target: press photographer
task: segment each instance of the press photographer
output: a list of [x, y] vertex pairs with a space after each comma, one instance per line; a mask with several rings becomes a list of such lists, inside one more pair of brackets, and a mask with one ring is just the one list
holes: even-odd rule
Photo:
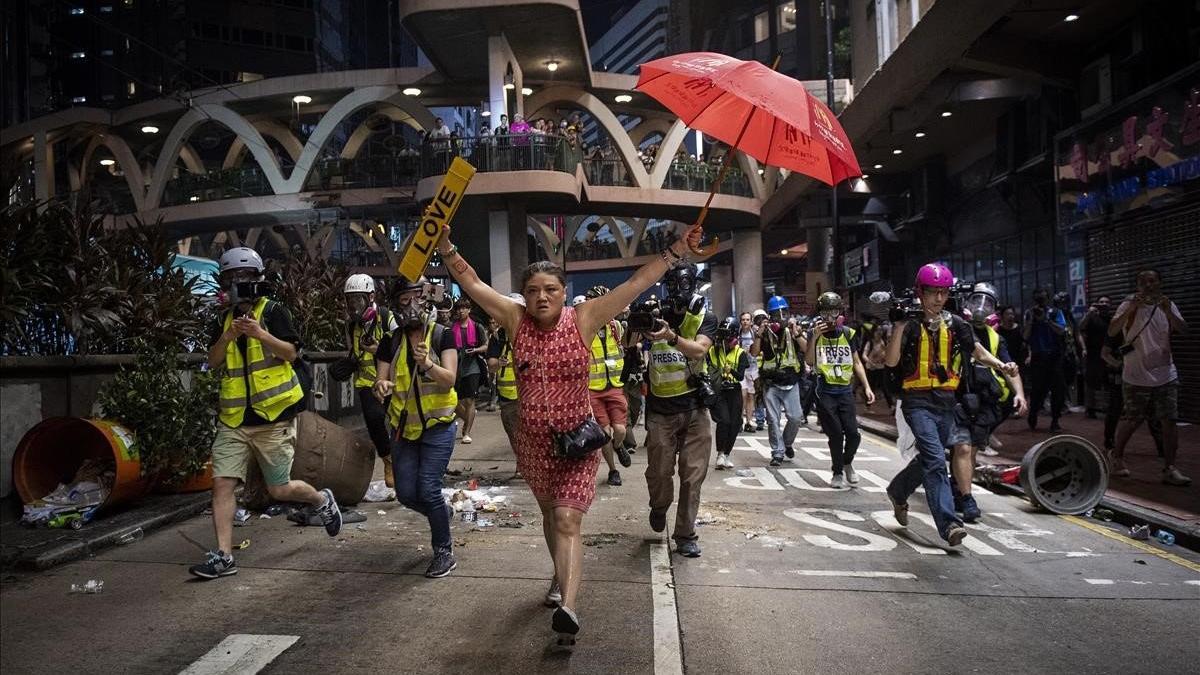
[[713, 346], [707, 351], [706, 362], [709, 378], [715, 391], [715, 400], [708, 406], [716, 428], [716, 468], [720, 470], [736, 468], [729, 457], [740, 428], [742, 403], [742, 382], [751, 363], [750, 355], [740, 345], [738, 320], [728, 316], [717, 328]]
[[[768, 301], [767, 310], [770, 314], [769, 320], [758, 326], [762, 359], [760, 373], [766, 388], [764, 395], [769, 442], [771, 447], [770, 466], [781, 466], [785, 458], [792, 459], [795, 455], [793, 444], [800, 427], [807, 424], [801, 401], [808, 392], [803, 390], [810, 384], [804, 379], [803, 355], [807, 347], [800, 323], [796, 318], [789, 316], [790, 304], [781, 296], [773, 296]], [[782, 424], [781, 416], [786, 413], [786, 425]]]
[[[646, 415], [648, 464], [646, 476], [650, 499], [650, 525], [655, 532], [665, 530], [667, 511], [674, 500], [673, 476], [678, 464], [679, 496], [673, 538], [681, 555], [697, 558], [701, 553], [695, 528], [701, 489], [708, 467], [708, 452], [712, 442], [711, 422], [704, 404], [713, 392], [702, 362], [713, 343], [717, 320], [706, 310], [704, 298], [694, 293], [697, 268], [687, 262], [667, 271], [664, 280], [667, 294], [660, 308], [661, 314], [647, 336], [651, 341], [648, 370], [650, 383]], [[643, 325], [641, 317], [631, 313], [631, 328]]]

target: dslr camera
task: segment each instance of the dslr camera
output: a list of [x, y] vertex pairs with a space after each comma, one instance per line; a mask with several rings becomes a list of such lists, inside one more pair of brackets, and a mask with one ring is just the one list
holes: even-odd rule
[[688, 376], [688, 384], [695, 389], [695, 394], [703, 406], [711, 408], [719, 404], [719, 399], [717, 394], [712, 385], [710, 377], [707, 373], [694, 373]]
[[919, 298], [915, 289], [910, 288], [890, 297], [889, 321], [908, 320], [920, 320], [924, 318], [924, 311]]
[[230, 288], [229, 299], [231, 305], [236, 305], [243, 302], [254, 302], [260, 298], [272, 295], [274, 289], [271, 283], [264, 281], [243, 281], [232, 284]]
[[658, 322], [661, 318], [661, 310], [657, 301], [650, 300], [636, 303], [631, 308], [628, 319], [628, 330], [635, 332], [651, 332], [656, 330]]

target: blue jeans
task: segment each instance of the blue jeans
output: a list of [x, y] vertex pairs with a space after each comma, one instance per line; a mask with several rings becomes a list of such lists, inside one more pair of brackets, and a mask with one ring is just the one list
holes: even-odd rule
[[442, 495], [442, 477], [448, 465], [455, 443], [456, 423], [452, 423], [426, 431], [420, 440], [414, 441], [399, 438], [393, 442], [392, 457], [395, 489], [398, 501], [403, 505], [427, 517], [430, 527], [433, 550], [451, 548], [450, 518], [448, 506]]
[[954, 409], [940, 412], [923, 408], [910, 408], [901, 404], [904, 417], [915, 437], [918, 455], [893, 478], [887, 489], [888, 495], [897, 503], [905, 503], [918, 487], [924, 486], [929, 509], [941, 537], [946, 540], [949, 527], [956, 524], [961, 526], [961, 521], [955, 514], [951, 487], [946, 466], [945, 451], [955, 426]]
[[[793, 444], [802, 421], [805, 420], [800, 401], [798, 384], [786, 389], [773, 385], [768, 385], [764, 398], [767, 414], [768, 437], [773, 458], [784, 458], [785, 449]], [[781, 412], [786, 412], [788, 419], [781, 435], [779, 428]]]

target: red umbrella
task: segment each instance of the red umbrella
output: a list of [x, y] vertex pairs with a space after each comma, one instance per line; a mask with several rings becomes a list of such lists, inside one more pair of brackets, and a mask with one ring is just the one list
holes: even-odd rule
[[848, 138], [829, 108], [809, 93], [800, 82], [758, 62], [744, 61], [717, 53], [698, 52], [668, 56], [642, 65], [637, 89], [645, 92], [681, 118], [686, 125], [718, 139], [766, 164], [799, 172], [831, 185], [862, 174]]

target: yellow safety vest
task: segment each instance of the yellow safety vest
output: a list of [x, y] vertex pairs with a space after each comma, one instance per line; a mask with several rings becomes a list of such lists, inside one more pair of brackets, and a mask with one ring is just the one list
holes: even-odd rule
[[817, 371], [822, 375], [825, 383], [830, 385], [845, 386], [851, 384], [853, 372], [853, 352], [850, 341], [855, 334], [853, 328], [844, 328], [837, 337], [831, 338], [823, 336], [817, 339], [815, 344], [816, 354], [815, 358]]
[[[695, 389], [688, 383], [690, 371], [688, 358], [665, 340], [655, 340], [651, 345], [649, 369], [650, 392], [654, 397], [669, 398], [691, 393]], [[686, 313], [678, 332], [679, 336], [688, 339], [695, 339], [707, 310], [702, 309], [698, 314]]]
[[[377, 374], [375, 363], [375, 354], [361, 349], [360, 341], [363, 334], [363, 328], [360, 322], [355, 321], [351, 331], [351, 354], [357, 360], [356, 374], [353, 384], [355, 388], [370, 388], [374, 386]], [[372, 335], [377, 346], [385, 335], [390, 335], [393, 329], [388, 325], [391, 321], [391, 313], [378, 307], [376, 319], [372, 324]]]
[[[284, 410], [303, 399], [303, 390], [290, 362], [278, 358], [263, 347], [261, 341], [246, 336], [246, 361], [237, 345], [237, 340], [230, 341], [226, 346], [225, 372], [221, 380], [219, 392], [219, 420], [227, 426], [237, 428], [243, 423], [247, 403], [263, 419], [274, 422]], [[260, 323], [264, 312], [270, 300], [261, 297], [255, 304], [252, 315]], [[232, 324], [233, 315], [232, 310], [226, 314], [223, 325], [227, 332]]]
[[735, 345], [732, 350], [727, 350], [724, 345], [714, 344], [709, 350], [706, 356], [706, 361], [710, 377], [716, 382], [734, 383], [739, 381], [734, 379], [733, 374], [737, 369], [741, 357], [744, 351], [740, 345]]
[[795, 339], [790, 335], [788, 327], [784, 326], [783, 332], [778, 338], [784, 348], [777, 342], [769, 328], [764, 331], [765, 338], [771, 341], [773, 359], [763, 359], [760, 366], [763, 371], [769, 372], [777, 370], [791, 369], [799, 373], [803, 372], [800, 359], [796, 351]]
[[[999, 387], [1000, 395], [1000, 403], [1007, 402], [1012, 395], [1012, 391], [1002, 373], [993, 369], [989, 369], [991, 372]], [[988, 342], [988, 349], [990, 353], [998, 358], [998, 350], [1000, 342], [1000, 335], [990, 326], [986, 326]]]
[[[454, 420], [458, 398], [453, 385], [445, 386], [428, 377], [417, 376], [415, 383], [407, 362], [408, 338], [406, 334], [398, 334], [400, 338], [392, 364], [394, 389], [388, 411], [388, 421], [393, 430], [402, 428], [402, 438], [412, 441], [419, 440], [426, 429]], [[432, 363], [440, 366], [440, 353], [430, 347], [429, 352]], [[435, 327], [431, 326], [427, 330], [424, 339], [426, 346], [430, 345]]]
[[620, 376], [624, 367], [624, 355], [614, 328], [614, 322], [609, 322], [606, 327], [601, 329], [603, 333], [603, 340], [599, 332], [591, 341], [591, 362], [589, 376], [589, 389], [595, 391], [604, 391], [611, 387], [619, 388], [623, 386]]
[[509, 401], [513, 401], [517, 400], [518, 396], [517, 384], [512, 359], [512, 348], [510, 343], [505, 340], [501, 354], [501, 359], [508, 359], [508, 364], [501, 367], [497, 374], [497, 390], [500, 398]]
[[940, 381], [933, 367], [935, 353], [931, 348], [928, 332], [923, 326], [919, 326], [920, 341], [916, 370], [903, 380], [902, 389], [906, 391], [933, 390], [955, 391], [958, 387], [960, 379], [957, 356], [951, 362], [951, 347], [950, 324], [948, 323], [938, 328], [936, 350], [937, 362], [945, 367], [947, 378], [945, 382]]

